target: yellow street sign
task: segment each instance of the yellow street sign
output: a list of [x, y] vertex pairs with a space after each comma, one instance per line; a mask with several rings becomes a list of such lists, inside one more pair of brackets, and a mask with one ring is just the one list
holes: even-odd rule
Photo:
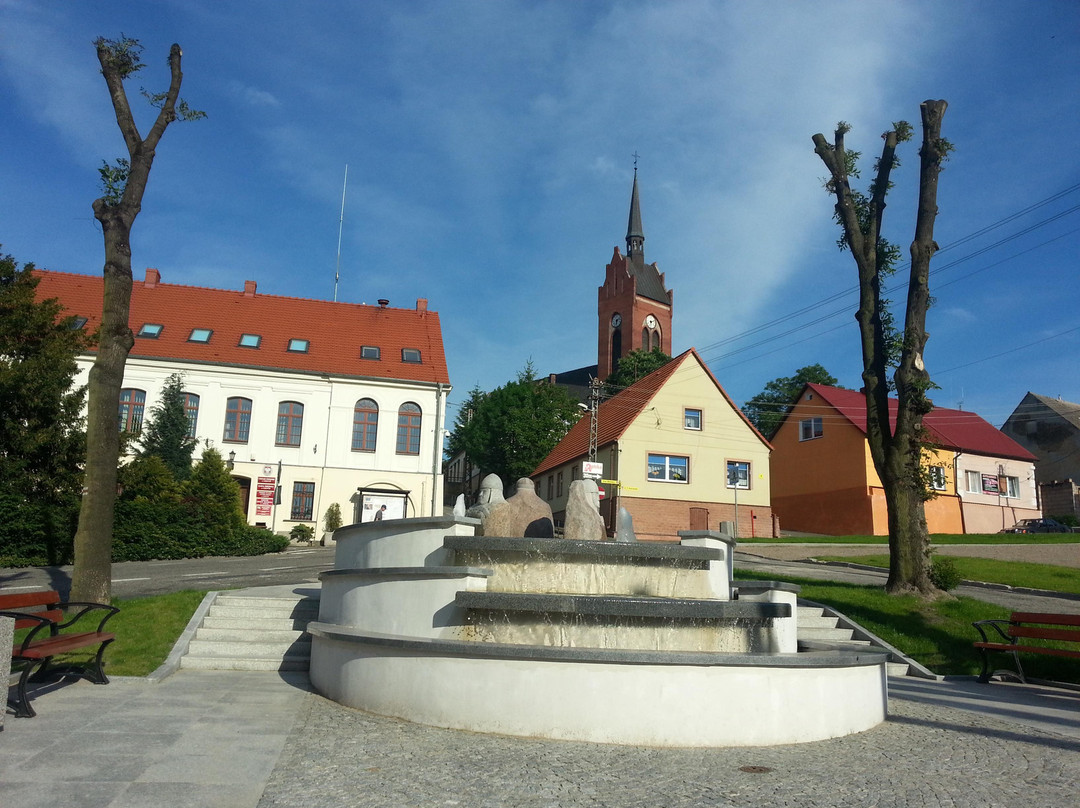
[[601, 479], [599, 483], [618, 486], [621, 484], [617, 480], [613, 480]]

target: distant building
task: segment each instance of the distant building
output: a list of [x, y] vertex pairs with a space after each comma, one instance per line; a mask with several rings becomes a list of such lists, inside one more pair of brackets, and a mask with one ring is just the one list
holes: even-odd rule
[[[785, 529], [830, 535], [888, 535], [887, 514], [883, 489], [871, 458], [866, 435], [866, 400], [861, 392], [808, 383], [772, 438], [772, 505]], [[923, 419], [927, 445], [922, 456], [936, 497], [926, 502], [926, 517], [930, 533], [991, 533], [1013, 525], [1020, 519], [1041, 516], [1035, 487], [1034, 456], [1018, 443], [974, 413], [936, 407]], [[890, 399], [891, 412], [895, 414], [897, 402]]]
[[[144, 280], [133, 283], [129, 322], [136, 341], [127, 360], [118, 413], [121, 430], [137, 433], [171, 373], [181, 373], [192, 432], [202, 449], [210, 445], [221, 452], [240, 486], [247, 520], [286, 534], [296, 522], [320, 527], [327, 507], [338, 502], [346, 522], [369, 521], [383, 504], [390, 518], [431, 515], [442, 510], [441, 437], [449, 382], [438, 314], [419, 298], [414, 309], [391, 308], [385, 300], [374, 306], [257, 294], [255, 281], [246, 281], [243, 290], [233, 291], [161, 283], [157, 269], [147, 269]], [[99, 325], [102, 306], [103, 277], [39, 271], [39, 297], [55, 298], [91, 332]], [[79, 384], [86, 383], [94, 352], [79, 357]]]
[[[618, 506], [631, 512], [638, 537], [645, 540], [677, 540], [678, 530], [717, 529], [721, 522], [737, 522], [739, 536], [774, 536], [770, 494], [770, 445], [748, 421], [692, 348], [600, 405], [597, 414], [596, 461], [603, 465], [603, 479], [618, 481], [619, 485], [600, 483], [606, 494], [600, 508], [610, 531]], [[562, 522], [571, 481], [582, 478], [582, 462], [588, 459], [591, 424], [589, 415], [583, 417], [531, 475], [537, 494], [551, 505], [556, 522]]]
[[1043, 512], [1048, 516], [1071, 516], [1080, 518], [1080, 404], [1029, 392], [1002, 426], [1002, 431], [1034, 454], [1037, 459], [1035, 465], [1036, 480], [1039, 484]]

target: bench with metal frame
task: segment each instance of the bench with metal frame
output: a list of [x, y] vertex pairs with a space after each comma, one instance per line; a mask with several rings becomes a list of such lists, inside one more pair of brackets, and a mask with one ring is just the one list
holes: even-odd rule
[[[15, 630], [29, 629], [24, 637], [15, 640], [12, 650], [12, 664], [22, 666], [17, 686], [17, 695], [11, 702], [17, 717], [33, 717], [36, 713], [26, 696], [26, 684], [31, 681], [42, 681], [53, 675], [72, 675], [82, 677], [96, 684], [107, 684], [109, 680], [103, 670], [103, 656], [106, 648], [115, 638], [115, 634], [104, 631], [105, 624], [120, 609], [107, 604], [76, 602], [64, 603], [56, 591], [36, 591], [27, 593], [0, 594], [0, 616], [15, 618]], [[52, 665], [53, 656], [91, 647], [98, 646], [95, 657], [89, 663]], [[106, 611], [95, 630], [63, 633], [87, 613], [99, 610]], [[78, 609], [71, 619], [64, 620], [68, 609]]]
[[[1027, 679], [1020, 662], [1019, 653], [1027, 653], [1080, 659], [1080, 615], [1025, 612], [1013, 612], [1007, 620], [996, 619], [976, 621], [972, 624], [983, 638], [973, 644], [982, 655], [982, 669], [978, 681], [984, 684], [996, 675], [1026, 683]], [[1016, 670], [996, 670], [991, 672], [991, 652], [1012, 653]], [[1077, 648], [1061, 648], [1038, 644], [1032, 644], [1032, 640], [1077, 644]]]

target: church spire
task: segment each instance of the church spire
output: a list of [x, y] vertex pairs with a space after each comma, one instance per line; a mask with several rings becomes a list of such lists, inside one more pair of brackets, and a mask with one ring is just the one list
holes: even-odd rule
[[627, 254], [629, 258], [639, 259], [644, 262], [643, 244], [645, 239], [642, 228], [637, 175], [637, 154], [635, 154], [634, 176], [627, 234], [626, 233]]

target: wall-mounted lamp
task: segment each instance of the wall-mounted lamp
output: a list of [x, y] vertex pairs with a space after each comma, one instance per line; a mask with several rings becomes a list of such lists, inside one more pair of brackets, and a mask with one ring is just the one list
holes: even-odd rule
[[231, 471], [234, 467], [236, 452], [231, 450], [228, 455], [228, 459], [226, 463], [227, 469]]

